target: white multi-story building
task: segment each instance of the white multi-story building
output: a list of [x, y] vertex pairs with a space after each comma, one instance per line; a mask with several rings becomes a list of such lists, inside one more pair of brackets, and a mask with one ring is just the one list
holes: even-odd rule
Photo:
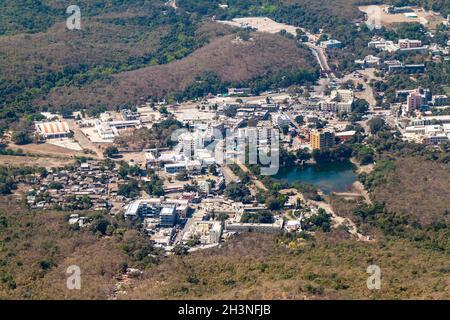
[[370, 68], [371, 67], [375, 67], [380, 65], [381, 58], [371, 55], [369, 55], [364, 58], [364, 59], [359, 60], [355, 60], [355, 64], [361, 66], [362, 68], [366, 68], [366, 67]]
[[322, 111], [339, 112], [344, 112], [348, 113], [352, 111], [354, 100], [354, 94], [352, 90], [338, 89], [340, 90], [333, 90], [330, 97], [320, 103], [320, 108]]
[[199, 188], [203, 193], [207, 194], [211, 193], [210, 192], [211, 187], [209, 182], [207, 181], [200, 181], [198, 184]]
[[184, 157], [189, 160], [193, 159], [196, 154], [198, 149], [203, 149], [204, 147], [205, 142], [204, 137], [204, 133], [199, 131], [196, 131], [192, 133], [185, 133], [181, 135], [179, 139], [182, 146], [183, 152]]
[[343, 45], [342, 42], [341, 42], [337, 40], [332, 39], [330, 40], [320, 42], [320, 46], [325, 49], [342, 48]]
[[[438, 144], [449, 141], [450, 131], [450, 124], [436, 125], [424, 125], [418, 124], [420, 125], [416, 125], [410, 126], [405, 128], [404, 136], [406, 139], [427, 144]], [[418, 123], [417, 121], [413, 121], [413, 123]]]
[[399, 50], [399, 47], [392, 41], [387, 41], [383, 39], [379, 39], [377, 40], [371, 41], [368, 43], [368, 47], [371, 48], [375, 48], [384, 51], [391, 52], [395, 52]]
[[286, 115], [282, 113], [272, 114], [272, 122], [274, 127], [280, 127], [289, 126], [291, 122], [290, 118]]
[[190, 240], [198, 239], [202, 245], [214, 244], [219, 243], [222, 235], [222, 230], [223, 230], [221, 222], [217, 221], [194, 221], [187, 232], [184, 233], [182, 240], [186, 242]]

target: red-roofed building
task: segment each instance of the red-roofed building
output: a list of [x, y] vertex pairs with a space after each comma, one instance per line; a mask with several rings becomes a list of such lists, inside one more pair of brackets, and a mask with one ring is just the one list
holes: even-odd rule
[[35, 125], [37, 133], [45, 139], [62, 138], [69, 136], [70, 132], [70, 130], [69, 126], [67, 122], [53, 121], [55, 122], [36, 122]]

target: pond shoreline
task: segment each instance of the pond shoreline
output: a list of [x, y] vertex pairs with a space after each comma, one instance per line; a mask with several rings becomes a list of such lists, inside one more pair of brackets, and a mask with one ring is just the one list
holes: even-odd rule
[[325, 194], [330, 194], [334, 192], [347, 192], [353, 190], [353, 185], [357, 180], [357, 167], [350, 161], [340, 161], [340, 162], [312, 164], [308, 163], [287, 167], [281, 168], [277, 175], [273, 178], [280, 181], [287, 181], [290, 183], [300, 182], [301, 183], [311, 184], [315, 186]]

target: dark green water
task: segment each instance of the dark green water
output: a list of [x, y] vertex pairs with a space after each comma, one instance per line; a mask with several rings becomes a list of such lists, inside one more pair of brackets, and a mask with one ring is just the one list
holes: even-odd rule
[[311, 184], [316, 186], [325, 193], [328, 194], [332, 192], [344, 192], [350, 190], [353, 183], [358, 179], [354, 170], [354, 166], [351, 162], [347, 161], [345, 162], [341, 162], [325, 164], [319, 164], [289, 167], [280, 168], [278, 174], [274, 176], [275, 179], [280, 180], [286, 180], [290, 183], [297, 182]]

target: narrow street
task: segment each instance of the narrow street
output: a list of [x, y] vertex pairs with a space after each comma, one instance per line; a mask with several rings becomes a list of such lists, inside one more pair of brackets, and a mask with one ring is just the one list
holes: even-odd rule
[[251, 178], [252, 182], [257, 189], [260, 189], [267, 192], [268, 190], [264, 184], [254, 176], [250, 170], [244, 165], [241, 163], [237, 162], [237, 163], [242, 170], [247, 173], [248, 173]]

